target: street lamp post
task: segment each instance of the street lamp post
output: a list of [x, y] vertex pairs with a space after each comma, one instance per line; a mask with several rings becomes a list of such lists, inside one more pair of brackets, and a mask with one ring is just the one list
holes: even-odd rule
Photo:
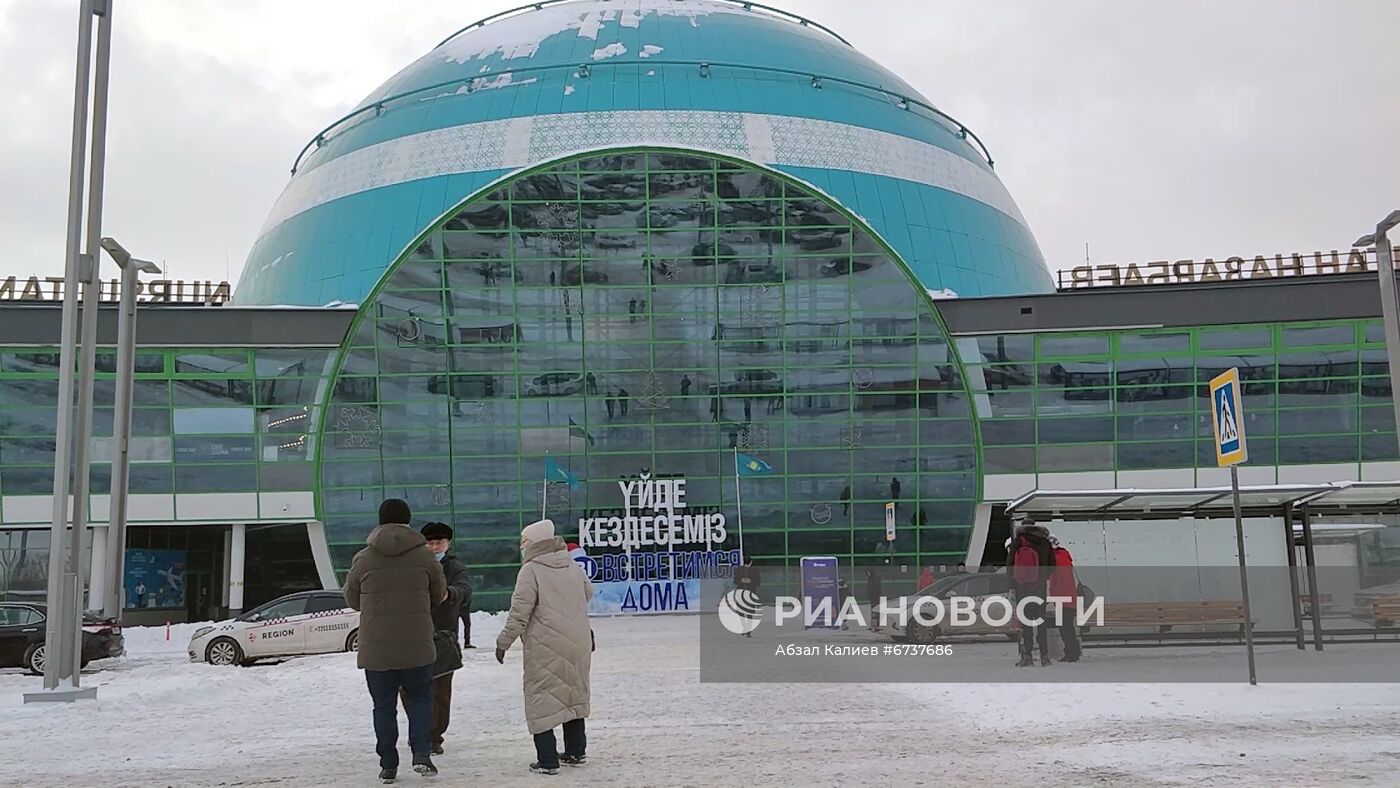
[[1358, 239], [1353, 246], [1358, 247], [1375, 246], [1391, 391], [1391, 397], [1397, 426], [1400, 427], [1400, 294], [1397, 290], [1396, 275], [1391, 245], [1387, 233], [1400, 223], [1400, 210], [1395, 210], [1377, 224], [1375, 232]]
[[[24, 702], [71, 701], [96, 697], [96, 689], [80, 687], [82, 596], [85, 568], [82, 564], [87, 522], [88, 448], [98, 291], [99, 282], [96, 239], [100, 227], [104, 173], [108, 79], [111, 33], [111, 0], [81, 0], [72, 125], [63, 307], [61, 316], [59, 385], [56, 406], [54, 478], [42, 691], [24, 693]], [[86, 204], [86, 244], [84, 236], [84, 173], [90, 158], [91, 165]], [[78, 324], [78, 301], [83, 285], [83, 326]], [[96, 23], [96, 57], [93, 63], [94, 19]], [[81, 331], [83, 352], [77, 353]], [[77, 379], [81, 358], [82, 382]], [[87, 112], [91, 97], [92, 119]], [[80, 403], [75, 413], [75, 394]], [[89, 120], [93, 137], [88, 138]]]
[[104, 617], [119, 619], [121, 614], [129, 484], [131, 422], [137, 309], [136, 290], [140, 273], [159, 274], [162, 270], [153, 263], [133, 258], [114, 238], [101, 239], [101, 246], [114, 260], [121, 271], [113, 437], [115, 449], [112, 461], [109, 516], [105, 561], [105, 587], [101, 590]]

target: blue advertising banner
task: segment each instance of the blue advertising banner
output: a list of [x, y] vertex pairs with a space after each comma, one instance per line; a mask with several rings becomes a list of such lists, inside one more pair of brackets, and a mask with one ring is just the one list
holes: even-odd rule
[[701, 601], [700, 579], [684, 580], [601, 582], [593, 584], [594, 594], [588, 606], [588, 615], [593, 616], [627, 615], [656, 613], [699, 612]]
[[130, 608], [154, 608], [185, 607], [185, 572], [187, 556], [186, 551], [176, 550], [127, 549], [123, 582], [125, 594], [125, 607]]
[[814, 626], [834, 628], [839, 610], [838, 586], [839, 574], [839, 560], [835, 557], [802, 557], [800, 563], [802, 592], [804, 609], [822, 612]]

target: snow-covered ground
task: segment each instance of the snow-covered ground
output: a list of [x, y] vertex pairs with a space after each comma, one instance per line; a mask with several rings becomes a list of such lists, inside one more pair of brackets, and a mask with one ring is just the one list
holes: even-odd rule
[[[455, 680], [453, 718], [439, 785], [836, 785], [1275, 785], [1400, 784], [1400, 687], [1390, 684], [1021, 684], [700, 684], [698, 677], [698, 629], [695, 617], [597, 619], [588, 766], [545, 779], [525, 771], [534, 751], [523, 721], [518, 650], [497, 666], [491, 648], [501, 618], [480, 615], [472, 633], [478, 645]], [[31, 786], [373, 785], [376, 771], [368, 696], [351, 654], [313, 657], [244, 669], [187, 663], [184, 648], [194, 625], [175, 626], [167, 643], [164, 628], [127, 629], [129, 657], [91, 665], [83, 682], [100, 687], [96, 703], [22, 706], [20, 694], [39, 681], [16, 671], [0, 672], [0, 784]], [[1046, 674], [1069, 682], [1121, 660], [1153, 660], [1242, 659], [1237, 652], [1192, 657], [1179, 650], [1095, 650], [1082, 663], [1045, 668]], [[1333, 647], [1315, 659], [1398, 660], [1393, 645]], [[958, 644], [958, 656], [1009, 665], [1015, 656], [1012, 643]]]

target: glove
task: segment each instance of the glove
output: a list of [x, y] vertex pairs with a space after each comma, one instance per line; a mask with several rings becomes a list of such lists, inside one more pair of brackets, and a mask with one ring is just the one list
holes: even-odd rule
[[496, 660], [497, 658], [498, 663], [503, 664], [505, 659], [506, 651], [498, 647], [495, 652]]

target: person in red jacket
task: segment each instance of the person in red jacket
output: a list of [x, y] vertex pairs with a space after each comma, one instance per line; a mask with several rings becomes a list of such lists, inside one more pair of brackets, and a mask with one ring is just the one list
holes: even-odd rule
[[[1044, 620], [1044, 606], [1050, 570], [1054, 567], [1048, 530], [1027, 516], [1015, 530], [1012, 539], [1008, 540], [1008, 577], [1017, 609], [1033, 620], [1043, 620], [1042, 624], [1032, 626], [1022, 625], [1021, 630], [1019, 668], [1033, 665], [1034, 649], [1039, 646], [1042, 666], [1052, 665], [1048, 642], [1048, 620]], [[1027, 600], [1023, 607], [1022, 600]]]
[[[1048, 596], [1054, 598], [1063, 598], [1069, 600], [1063, 604], [1059, 629], [1064, 646], [1063, 662], [1077, 662], [1082, 654], [1075, 619], [1078, 596], [1078, 583], [1073, 566], [1071, 553], [1052, 535], [1050, 539], [1053, 565], [1048, 584]], [[1052, 610], [1046, 610], [1047, 617], [1051, 614]]]
[[921, 591], [933, 584], [934, 578], [931, 566], [924, 568], [919, 577], [916, 590]]

